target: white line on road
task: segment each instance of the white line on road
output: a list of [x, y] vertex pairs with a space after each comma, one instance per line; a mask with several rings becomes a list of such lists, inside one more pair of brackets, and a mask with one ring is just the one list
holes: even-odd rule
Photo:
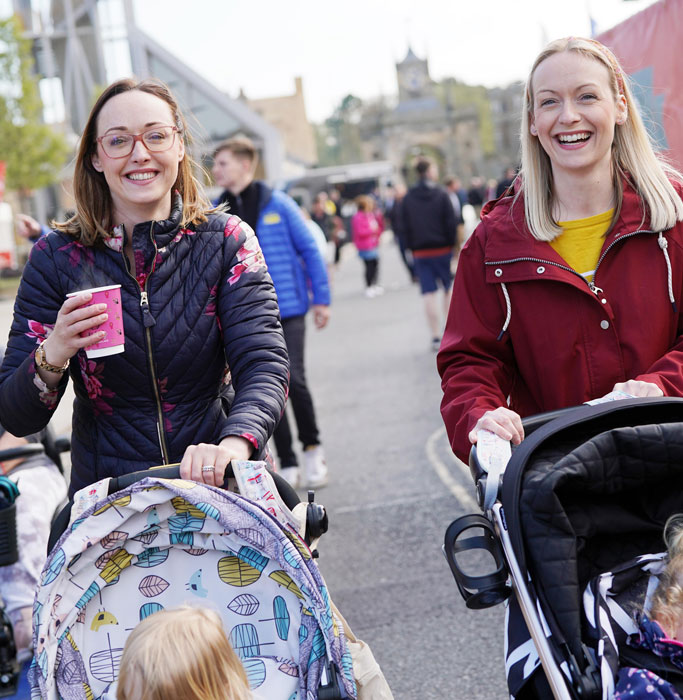
[[329, 508], [334, 515], [341, 514], [346, 514], [358, 512], [363, 512], [374, 509], [393, 508], [397, 506], [412, 505], [423, 503], [432, 502], [441, 498], [444, 498], [444, 494], [436, 494], [431, 496], [416, 496], [397, 499], [390, 501], [377, 502], [337, 508]]
[[[443, 483], [449, 490], [464, 509], [468, 509], [479, 513], [479, 506], [466, 489], [462, 486], [451, 476], [451, 472], [438, 455], [436, 447], [437, 442], [445, 435], [445, 428], [441, 427], [434, 432], [426, 441], [425, 448], [429, 462], [431, 463], [437, 475]], [[459, 460], [454, 457], [455, 462], [459, 468], [466, 472], [469, 478], [469, 471], [465, 465]]]

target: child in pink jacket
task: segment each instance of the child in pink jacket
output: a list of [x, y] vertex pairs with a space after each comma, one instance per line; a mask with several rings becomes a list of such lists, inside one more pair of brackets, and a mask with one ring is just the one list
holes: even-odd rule
[[379, 241], [383, 228], [383, 220], [380, 214], [374, 211], [375, 205], [373, 199], [366, 195], [360, 195], [356, 201], [358, 210], [351, 220], [352, 239], [365, 266], [366, 296], [373, 297], [383, 293], [382, 287], [377, 284], [379, 257]]

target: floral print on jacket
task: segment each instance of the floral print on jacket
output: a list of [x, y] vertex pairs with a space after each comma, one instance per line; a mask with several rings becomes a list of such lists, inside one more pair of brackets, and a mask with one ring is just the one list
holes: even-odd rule
[[[245, 436], [260, 456], [283, 410], [288, 378], [288, 362], [275, 291], [252, 230], [238, 218], [221, 213], [209, 214], [207, 221], [190, 228], [182, 227], [182, 202], [177, 196], [169, 220], [139, 223], [130, 231], [117, 226], [101, 245], [86, 247], [65, 232], [53, 231], [32, 248], [17, 295], [14, 317], [0, 374], [0, 422], [9, 432], [20, 435], [39, 431], [48, 423], [71, 378], [74, 386], [71, 493], [103, 476], [116, 476], [166, 462], [179, 462], [189, 444], [218, 443], [227, 436]], [[87, 287], [120, 284], [125, 337], [124, 353], [89, 359], [83, 350], [73, 357], [68, 373], [54, 390], [48, 390], [35, 371], [35, 348], [50, 332], [67, 294]], [[236, 386], [231, 402], [223, 401], [223, 380], [228, 363]], [[136, 269], [129, 271], [123, 249], [131, 243]]]

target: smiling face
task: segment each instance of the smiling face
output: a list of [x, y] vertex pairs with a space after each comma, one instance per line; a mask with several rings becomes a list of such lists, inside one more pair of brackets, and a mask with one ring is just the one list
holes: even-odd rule
[[[93, 167], [104, 175], [111, 196], [114, 223], [136, 224], [143, 221], [167, 219], [170, 214], [171, 202], [171, 190], [177, 178], [179, 164], [185, 155], [182, 135], [176, 134], [171, 148], [161, 152], [150, 152], [141, 140], [136, 141], [132, 152], [124, 158], [109, 158], [98, 142], [96, 151], [92, 158]], [[97, 119], [97, 137], [120, 133], [139, 134], [157, 126], [175, 126], [175, 121], [169, 104], [155, 95], [136, 90], [131, 90], [113, 97], [104, 104]]]
[[587, 57], [575, 51], [561, 51], [550, 56], [538, 65], [532, 79], [533, 109], [530, 121], [530, 133], [538, 139], [550, 159], [554, 175], [565, 173], [588, 175], [609, 176], [611, 167], [611, 150], [616, 124], [625, 121], [627, 109], [624, 95], [615, 98], [610, 82], [610, 71], [598, 60]]

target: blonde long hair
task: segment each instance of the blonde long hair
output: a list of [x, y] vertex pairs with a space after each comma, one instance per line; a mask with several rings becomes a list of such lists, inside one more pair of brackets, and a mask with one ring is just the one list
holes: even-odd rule
[[253, 700], [244, 668], [226, 637], [220, 617], [214, 610], [185, 606], [175, 609], [162, 610], [144, 619], [133, 631], [126, 642], [121, 660], [116, 700]]
[[140, 91], [157, 97], [169, 105], [174, 123], [178, 130], [178, 138], [184, 139], [185, 154], [179, 165], [177, 178], [171, 190], [180, 192], [183, 204], [181, 226], [197, 225], [207, 220], [206, 214], [213, 209], [194, 173], [198, 167], [189, 154], [191, 139], [185, 120], [169, 88], [162, 81], [151, 79], [136, 82], [132, 77], [113, 82], [100, 95], [92, 109], [84, 129], [75, 163], [73, 186], [76, 205], [76, 213], [65, 222], [55, 223], [55, 228], [76, 237], [82, 244], [91, 246], [111, 235], [111, 228], [116, 222], [112, 222], [112, 202], [108, 186], [103, 173], [98, 172], [91, 162], [97, 148], [97, 119], [103, 107], [111, 98], [129, 91]]
[[532, 80], [536, 69], [544, 60], [559, 52], [572, 51], [599, 62], [607, 68], [610, 78], [610, 87], [615, 101], [620, 94], [626, 98], [627, 114], [624, 124], [616, 124], [612, 150], [612, 173], [616, 203], [613, 223], [618, 219], [622, 203], [622, 178], [629, 177], [642, 199], [645, 212], [649, 214], [650, 226], [654, 231], [667, 230], [683, 219], [683, 203], [669, 180], [683, 181], [683, 176], [657, 155], [640, 115], [627, 78], [614, 55], [607, 47], [592, 39], [570, 37], [551, 42], [536, 58], [526, 84], [521, 129], [522, 162], [521, 175], [522, 186], [516, 196], [523, 192], [526, 221], [533, 236], [538, 240], [551, 241], [563, 231], [552, 216], [553, 182], [551, 163], [538, 138], [531, 135], [530, 130], [534, 107]]

